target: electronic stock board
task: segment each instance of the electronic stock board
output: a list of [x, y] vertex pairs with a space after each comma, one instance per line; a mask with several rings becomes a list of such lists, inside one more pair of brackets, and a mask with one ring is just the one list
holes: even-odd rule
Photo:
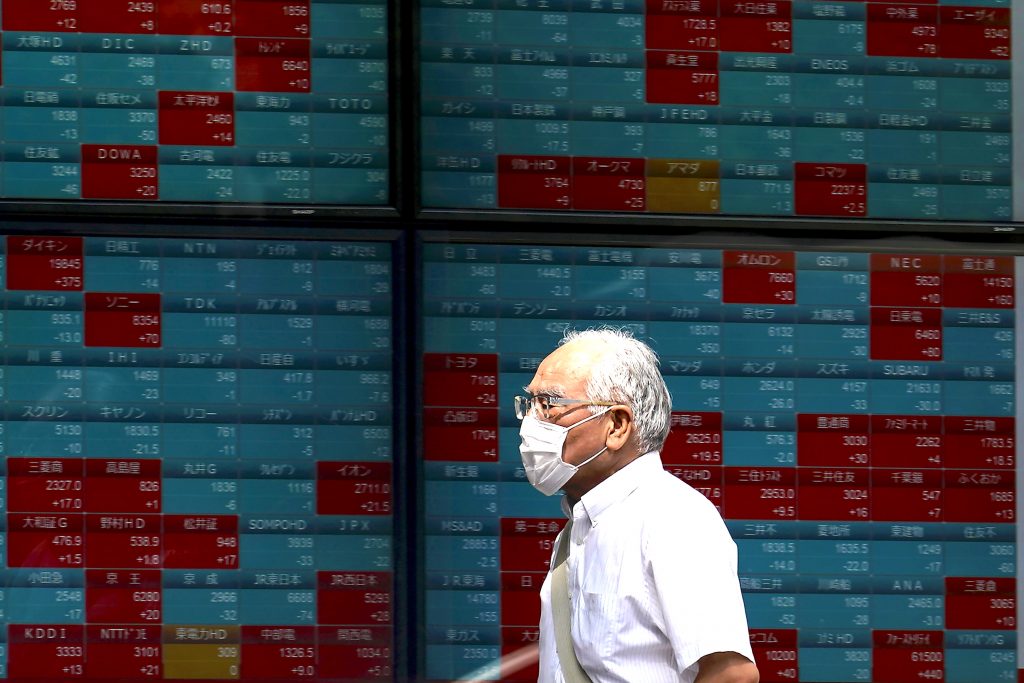
[[738, 545], [740, 578], [761, 682], [990, 683], [1018, 680], [1017, 397], [1019, 256], [916, 248], [861, 251], [825, 248], [688, 246], [558, 246], [527, 237], [509, 243], [438, 234], [422, 244], [423, 418], [422, 443], [425, 622], [424, 673], [427, 681], [466, 679], [536, 680], [536, 667], [517, 670], [510, 655], [538, 640], [539, 596], [555, 535], [565, 521], [556, 499], [545, 498], [524, 480], [513, 400], [568, 327], [623, 326], [653, 343], [673, 399], [672, 430], [662, 455], [666, 468], [716, 503]]
[[392, 448], [392, 243], [384, 241], [200, 240], [168, 238], [40, 236], [20, 235], [0, 238], [0, 354], [0, 429], [1, 475], [0, 680], [21, 681], [334, 681], [393, 680]]
[[667, 214], [780, 217], [796, 216], [982, 222], [986, 229], [1024, 219], [1020, 193], [1020, 153], [1014, 160], [1012, 130], [1020, 115], [1013, 106], [1010, 0], [890, 0], [861, 2], [806, 0], [423, 0], [419, 3], [422, 206], [428, 209], [525, 209], [564, 212]]
[[112, 200], [131, 203], [164, 202], [272, 205], [384, 206], [389, 204], [388, 3], [383, 0], [4, 0], [0, 6], [0, 100], [0, 199], [41, 200]]

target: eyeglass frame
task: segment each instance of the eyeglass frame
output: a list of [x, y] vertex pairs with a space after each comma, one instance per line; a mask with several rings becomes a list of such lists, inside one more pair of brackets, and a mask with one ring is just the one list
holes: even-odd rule
[[537, 399], [544, 399], [546, 404], [543, 410], [536, 408], [545, 421], [551, 419], [550, 410], [551, 406], [583, 405], [600, 406], [611, 406], [620, 405], [620, 402], [602, 401], [596, 401], [588, 399], [576, 399], [540, 394], [535, 395], [525, 394], [514, 395], [514, 408], [517, 419], [521, 421], [533, 410]]

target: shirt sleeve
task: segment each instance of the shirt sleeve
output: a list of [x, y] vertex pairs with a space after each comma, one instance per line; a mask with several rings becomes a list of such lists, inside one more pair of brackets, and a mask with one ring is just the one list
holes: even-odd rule
[[677, 669], [681, 673], [694, 666], [701, 657], [717, 652], [735, 652], [753, 661], [744, 606], [737, 574], [737, 552], [735, 544], [715, 508], [702, 498], [693, 510], [688, 510], [684, 517], [661, 518], [648, 528], [645, 549], [647, 575], [653, 584], [652, 589], [662, 615], [663, 627], [674, 653]]

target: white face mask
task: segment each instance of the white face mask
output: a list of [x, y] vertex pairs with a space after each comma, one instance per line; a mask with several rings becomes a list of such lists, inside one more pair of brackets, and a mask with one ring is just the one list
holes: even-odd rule
[[562, 460], [562, 452], [568, 431], [601, 416], [611, 408], [606, 408], [600, 412], [567, 427], [541, 421], [532, 416], [527, 416], [523, 419], [520, 431], [521, 442], [520, 451], [526, 475], [530, 483], [544, 495], [551, 496], [559, 490], [573, 477], [580, 467], [584, 466], [607, 450], [607, 446], [591, 456], [579, 465], [568, 464]]

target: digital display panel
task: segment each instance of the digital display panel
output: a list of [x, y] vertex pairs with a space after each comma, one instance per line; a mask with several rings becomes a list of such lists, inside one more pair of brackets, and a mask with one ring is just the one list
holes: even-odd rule
[[555, 536], [565, 521], [557, 498], [545, 498], [526, 482], [519, 454], [519, 425], [511, 404], [568, 327], [625, 326], [656, 349], [673, 401], [672, 430], [661, 457], [667, 470], [700, 491], [718, 506], [738, 546], [740, 578], [755, 656], [763, 683], [861, 681], [878, 683], [926, 680], [968, 683], [1018, 681], [1017, 580], [1017, 292], [1021, 262], [1014, 256], [916, 249], [871, 252], [822, 249], [590, 246], [447, 242], [439, 235], [422, 243], [422, 440], [425, 618], [424, 670], [426, 680], [536, 680], [537, 668], [515, 666], [512, 655], [538, 640], [539, 596]]
[[192, 0], [54, 0], [5, 0], [0, 7], [2, 63], [0, 90], [4, 114], [0, 119], [0, 199], [85, 200], [281, 205], [384, 206], [389, 202], [388, 7], [386, 0], [239, 0], [219, 2]]
[[172, 681], [360, 681], [392, 678], [392, 461], [392, 244], [373, 241], [198, 240], [194, 239], [12, 235], [0, 240], [3, 290], [0, 419], [3, 579], [0, 583], [0, 681]]
[[1015, 113], [1012, 96], [1011, 3], [1007, 0], [911, 2], [837, 2], [830, 0], [558, 0], [423, 0], [419, 3], [422, 203], [425, 208], [489, 209], [774, 217], [793, 216], [1005, 223], [1024, 219], [1024, 209], [1014, 194], [1021, 168], [1012, 151]]

